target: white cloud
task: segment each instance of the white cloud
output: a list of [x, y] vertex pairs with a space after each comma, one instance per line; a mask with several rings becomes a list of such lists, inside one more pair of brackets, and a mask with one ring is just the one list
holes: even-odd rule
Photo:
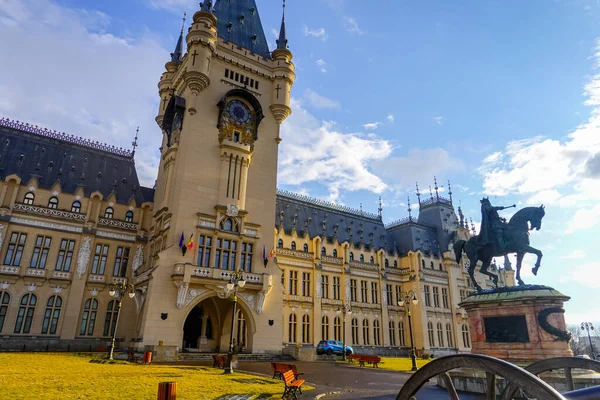
[[573, 233], [580, 230], [588, 229], [594, 226], [600, 222], [600, 204], [590, 208], [583, 208], [576, 211], [573, 217], [566, 230], [567, 234]]
[[318, 59], [316, 62], [316, 64], [319, 69], [322, 73], [326, 73], [327, 72], [326, 65], [325, 61], [321, 59]]
[[395, 118], [393, 114], [387, 114], [389, 115], [385, 118], [389, 121], [388, 122], [392, 123], [395, 122]]
[[600, 288], [600, 280], [594, 278], [598, 276], [598, 271], [600, 271], [600, 262], [594, 261], [578, 265], [576, 264], [570, 264], [568, 273], [563, 275], [560, 280], [564, 283], [573, 282], [577, 283], [587, 288], [598, 289]]
[[583, 250], [579, 249], [575, 249], [570, 253], [564, 256], [560, 257], [562, 259], [578, 259], [583, 258], [585, 257], [585, 253]]
[[329, 38], [324, 28], [309, 29], [306, 25], [303, 28], [304, 37], [305, 36], [312, 36], [319, 39], [323, 41], [325, 41]]
[[377, 129], [381, 124], [382, 126], [382, 122], [376, 122], [372, 123], [367, 123], [362, 126], [367, 130], [373, 130]]
[[310, 89], [306, 89], [303, 98], [308, 104], [315, 108], [320, 109], [339, 109], [341, 105], [337, 101], [330, 99], [319, 94]]
[[364, 34], [364, 31], [363, 31], [359, 28], [358, 23], [356, 19], [352, 17], [346, 17], [345, 20], [346, 27], [347, 31], [353, 34], [362, 35]]
[[537, 193], [527, 199], [526, 203], [529, 205], [553, 204], [557, 202], [561, 198], [561, 194], [557, 191], [553, 189], [547, 189], [549, 190], [544, 190]]
[[188, 0], [143, 0], [149, 7], [157, 9], [164, 9], [176, 13], [180, 13], [185, 10], [194, 9], [198, 9], [198, 1]]
[[433, 117], [433, 119], [437, 125], [442, 125], [444, 120], [444, 117], [442, 116], [435, 116], [437, 117]]

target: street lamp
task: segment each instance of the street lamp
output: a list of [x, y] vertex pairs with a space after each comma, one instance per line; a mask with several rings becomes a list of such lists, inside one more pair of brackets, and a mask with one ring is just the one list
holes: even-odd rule
[[590, 331], [594, 331], [595, 328], [591, 322], [582, 322], [581, 325], [581, 330], [586, 330], [587, 332], [590, 346], [590, 350], [592, 357], [592, 359], [596, 360], [596, 356], [594, 351], [593, 344], [591, 338]]
[[108, 358], [113, 361], [113, 356], [115, 344], [116, 335], [118, 327], [120, 312], [122, 305], [122, 300], [127, 294], [129, 298], [134, 298], [135, 294], [134, 287], [132, 284], [129, 284], [125, 282], [113, 283], [109, 285], [109, 296], [116, 298], [117, 302], [117, 313], [114, 330], [112, 334], [110, 349]]
[[228, 364], [224, 371], [225, 374], [229, 374], [233, 373], [233, 365], [234, 343], [234, 334], [235, 322], [237, 303], [237, 293], [238, 287], [241, 288], [245, 287], [246, 282], [244, 278], [242, 269], [232, 273], [229, 278], [229, 282], [226, 286], [229, 294], [233, 290], [233, 309], [232, 316], [230, 337], [228, 357]]
[[337, 310], [336, 311], [337, 314], [343, 313], [343, 323], [342, 327], [343, 331], [342, 338], [343, 345], [342, 348], [342, 352], [343, 360], [346, 360], [346, 349], [345, 342], [346, 320], [346, 314], [350, 315], [353, 313], [349, 304], [344, 303], [343, 305], [339, 306]]
[[409, 328], [410, 342], [411, 346], [410, 353], [412, 364], [412, 371], [417, 371], [418, 367], [417, 367], [415, 350], [414, 345], [413, 333], [412, 326], [412, 315], [410, 309], [410, 304], [417, 305], [418, 301], [416, 294], [413, 290], [407, 292], [401, 291], [400, 295], [400, 299], [398, 302], [398, 307], [404, 307], [406, 311], [408, 318]]

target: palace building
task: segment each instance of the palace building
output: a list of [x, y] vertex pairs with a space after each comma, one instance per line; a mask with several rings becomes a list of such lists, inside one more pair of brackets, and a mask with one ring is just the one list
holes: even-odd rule
[[[466, 314], [457, 304], [473, 290], [463, 265], [457, 264], [451, 250], [453, 240], [469, 238], [470, 230], [460, 210], [457, 218], [452, 199], [432, 193], [419, 201], [418, 217], [410, 217], [386, 226], [382, 221], [382, 210], [373, 214], [277, 190], [277, 162], [281, 123], [291, 114], [290, 95], [295, 76], [283, 18], [276, 50], [269, 50], [255, 0], [203, 1], [184, 37], [183, 31], [158, 83], [160, 103], [156, 120], [163, 133], [158, 174], [154, 189], [140, 186], [135, 167], [135, 152], [0, 118], [0, 349], [60, 349], [85, 350], [105, 346], [115, 331], [120, 347], [157, 348], [194, 352], [227, 352], [232, 331], [235, 345], [250, 353], [287, 353], [308, 359], [321, 339], [344, 340], [361, 353], [406, 354], [410, 343], [407, 311], [399, 305], [403, 292], [414, 291], [419, 302], [410, 308], [416, 349], [437, 355], [471, 350]], [[117, 327], [117, 300], [108, 294], [111, 283], [133, 283], [136, 297], [124, 299]], [[246, 283], [237, 293], [237, 312], [233, 315], [229, 278], [240, 269]], [[499, 271], [506, 282], [514, 282], [512, 271]]]

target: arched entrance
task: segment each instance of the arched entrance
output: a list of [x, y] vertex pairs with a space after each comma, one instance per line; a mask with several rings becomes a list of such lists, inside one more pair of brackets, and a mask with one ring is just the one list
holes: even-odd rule
[[[232, 303], [230, 299], [221, 299], [217, 297], [211, 297], [197, 303], [189, 312], [183, 326], [183, 337], [182, 350], [188, 352], [228, 352], [231, 328], [232, 308]], [[234, 346], [241, 351], [250, 351], [251, 347], [252, 331], [251, 318], [243, 304], [238, 301], [238, 306], [236, 311], [234, 329]]]

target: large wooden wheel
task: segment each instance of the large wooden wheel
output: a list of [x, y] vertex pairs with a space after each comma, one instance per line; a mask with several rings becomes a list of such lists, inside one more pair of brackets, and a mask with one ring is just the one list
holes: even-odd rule
[[496, 376], [500, 376], [507, 381], [515, 383], [519, 387], [528, 387], [527, 392], [538, 399], [551, 400], [566, 400], [563, 396], [550, 386], [533, 374], [519, 367], [505, 361], [488, 356], [472, 354], [454, 355], [439, 358], [429, 363], [413, 374], [409, 380], [405, 383], [397, 396], [397, 400], [408, 400], [417, 399], [415, 396], [421, 387], [431, 379], [441, 375], [451, 400], [460, 400], [448, 372], [457, 368], [467, 368], [479, 370], [486, 372], [487, 390], [486, 399], [496, 399]]
[[[545, 372], [548, 372], [556, 370], [564, 370], [567, 384], [567, 391], [574, 391], [574, 386], [572, 374], [572, 369], [578, 369], [593, 370], [600, 373], [600, 362], [588, 359], [573, 357], [555, 357], [557, 358], [546, 359], [535, 362], [524, 369], [537, 376]], [[520, 386], [511, 381], [510, 381], [504, 392], [502, 399], [505, 400], [512, 400]]]

